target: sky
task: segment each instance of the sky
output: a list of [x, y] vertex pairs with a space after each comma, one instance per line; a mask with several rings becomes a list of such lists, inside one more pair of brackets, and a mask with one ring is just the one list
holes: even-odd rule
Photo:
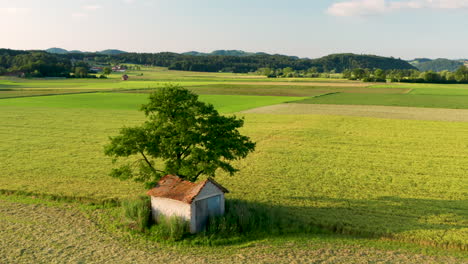
[[254, 52], [276, 53], [304, 57], [315, 58], [334, 53], [372, 54], [407, 59], [426, 57], [431, 58], [468, 58], [468, 0], [291, 0], [287, 1], [267, 0], [82, 0], [0, 0], [0, 48], [21, 49], [43, 49], [58, 47], [70, 50], [95, 51], [107, 49], [119, 49], [131, 52], [181, 52], [192, 51], [209, 52], [220, 49], [233, 49]]

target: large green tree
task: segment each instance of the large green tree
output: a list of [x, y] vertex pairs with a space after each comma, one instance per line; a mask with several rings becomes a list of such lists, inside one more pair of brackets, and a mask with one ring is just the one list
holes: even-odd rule
[[455, 73], [455, 77], [456, 81], [461, 83], [464, 82], [468, 82], [468, 67], [464, 65], [460, 67], [459, 67]]
[[112, 170], [111, 175], [121, 179], [133, 179], [151, 186], [166, 174], [175, 174], [189, 181], [196, 181], [200, 175], [214, 176], [217, 169], [224, 170], [232, 175], [238, 171], [230, 162], [237, 159], [244, 158], [255, 149], [255, 144], [246, 136], [241, 135], [237, 128], [243, 127], [244, 121], [233, 116], [224, 116], [219, 114], [212, 105], [199, 101], [197, 95], [181, 87], [169, 85], [158, 90], [150, 95], [149, 102], [141, 107], [148, 120], [139, 126], [122, 128], [118, 136], [110, 138], [110, 143], [105, 146], [105, 154], [114, 158], [114, 163], [119, 158], [129, 158], [130, 162]]
[[112, 73], [112, 69], [109, 67], [104, 67], [103, 70], [103, 74], [106, 75], [110, 75]]

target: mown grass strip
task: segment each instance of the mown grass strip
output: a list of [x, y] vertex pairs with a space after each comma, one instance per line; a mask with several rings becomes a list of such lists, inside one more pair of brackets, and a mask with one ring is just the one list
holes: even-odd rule
[[401, 94], [366, 94], [344, 93], [337, 93], [325, 96], [310, 98], [299, 101], [296, 103], [313, 104], [328, 104], [351, 105], [372, 105], [395, 106], [422, 107], [431, 108], [468, 109], [468, 96], [434, 95]]

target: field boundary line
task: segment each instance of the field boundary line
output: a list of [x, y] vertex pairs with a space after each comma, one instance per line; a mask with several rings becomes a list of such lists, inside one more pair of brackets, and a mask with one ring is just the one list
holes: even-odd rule
[[291, 101], [285, 102], [286, 104], [297, 103], [304, 100], [309, 100], [307, 99], [322, 97], [330, 95], [342, 93], [340, 92], [333, 92], [329, 93], [326, 93], [313, 96], [309, 96], [307, 97], [302, 100]]
[[0, 100], [9, 99], [25, 98], [34, 97], [54, 96], [61, 95], [71, 95], [82, 94], [86, 94], [99, 93], [104, 91], [90, 91], [88, 92], [80, 92], [62, 93], [47, 94], [31, 95], [20, 96], [4, 97], [0, 97]]
[[105, 198], [101, 199], [82, 196], [76, 196], [62, 195], [50, 194], [35, 192], [31, 192], [18, 190], [0, 189], [0, 195], [9, 196], [20, 196], [32, 198], [38, 198], [55, 201], [68, 202], [78, 202], [87, 204], [92, 205], [99, 205], [116, 206], [120, 205], [121, 199], [117, 198]]

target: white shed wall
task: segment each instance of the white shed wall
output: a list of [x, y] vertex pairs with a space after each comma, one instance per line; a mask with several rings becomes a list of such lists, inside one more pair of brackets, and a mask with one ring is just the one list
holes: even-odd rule
[[185, 220], [190, 221], [191, 219], [191, 205], [180, 201], [166, 198], [154, 197], [153, 195], [151, 198], [151, 204], [153, 219], [157, 220], [157, 215], [162, 214], [166, 216], [171, 216], [176, 215], [180, 217]]
[[210, 182], [207, 182], [205, 186], [195, 198], [191, 204], [189, 204], [176, 200], [165, 198], [151, 196], [151, 205], [153, 218], [157, 220], [158, 215], [161, 214], [168, 216], [176, 215], [180, 217], [185, 220], [190, 221], [190, 230], [193, 234], [201, 230], [196, 230], [196, 210], [195, 201], [206, 199], [210, 197], [217, 196], [219, 195], [221, 204], [220, 204], [222, 215], [225, 211], [225, 203], [224, 192], [220, 190], [217, 186]]

